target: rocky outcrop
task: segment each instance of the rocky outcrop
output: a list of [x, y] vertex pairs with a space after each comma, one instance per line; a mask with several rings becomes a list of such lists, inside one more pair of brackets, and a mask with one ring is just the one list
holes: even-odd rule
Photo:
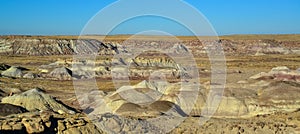
[[[112, 114], [109, 113], [105, 114], [94, 115], [94, 118], [88, 118], [82, 114], [70, 115], [61, 115], [46, 111], [40, 113], [36, 113], [28, 112], [30, 113], [19, 114], [19, 116], [8, 116], [0, 119], [0, 133], [52, 133], [71, 134], [75, 134], [79, 133], [88, 134], [93, 133], [91, 134], [114, 133], [124, 133], [128, 132], [135, 133], [164, 133], [168, 131], [166, 130], [162, 129], [170, 124], [160, 124], [162, 128], [158, 128], [157, 124], [153, 123], [153, 122], [142, 119], [132, 119]], [[170, 118], [170, 119], [173, 117], [165, 117], [165, 119]]]
[[0, 119], [0, 133], [30, 133], [28, 134], [37, 133], [56, 133], [67, 134], [84, 133], [89, 134], [87, 133], [99, 134], [103, 133], [103, 131], [97, 127], [87, 118], [82, 115], [76, 114], [78, 115], [61, 115], [53, 113], [48, 111], [46, 111], [39, 113], [35, 113], [31, 112], [29, 113], [19, 114], [19, 116], [8, 116]]
[[[116, 133], [125, 133], [129, 132], [134, 133], [164, 133], [166, 132], [148, 121], [141, 119], [126, 118], [112, 114], [94, 115], [96, 116], [93, 121], [81, 114], [71, 115], [61, 115], [45, 111], [40, 113], [24, 113], [17, 116], [13, 116], [1, 117], [0, 124], [0, 133], [21, 133], [19, 134], [28, 133], [45, 133], [76, 134], [76, 133], [89, 134]], [[296, 119], [299, 118], [299, 112], [295, 112], [288, 115], [284, 114], [280, 114], [261, 116], [256, 118], [242, 119], [218, 119], [212, 118], [203, 125], [199, 125], [199, 118], [188, 118], [180, 125], [173, 129], [170, 133], [174, 134], [181, 133], [248, 133], [299, 133], [299, 121]], [[166, 122], [168, 123], [161, 124], [162, 128], [172, 124], [172, 122]]]
[[75, 112], [71, 110], [63, 104], [55, 99], [49, 95], [45, 94], [42, 90], [38, 89], [33, 89], [23, 93], [3, 98], [3, 100], [0, 104], [0, 133], [48, 133], [60, 133], [64, 134], [75, 133], [94, 133], [99, 134], [104, 132], [93, 124], [90, 119], [89, 119], [83, 115]]

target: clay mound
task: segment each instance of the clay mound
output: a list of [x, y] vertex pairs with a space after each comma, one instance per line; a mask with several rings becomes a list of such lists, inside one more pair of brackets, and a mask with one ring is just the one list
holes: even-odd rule
[[[152, 117], [155, 117], [163, 115], [179, 116], [180, 117], [186, 116], [186, 114], [179, 104], [176, 98], [172, 99], [173, 94], [169, 93], [172, 91], [166, 92], [159, 92], [166, 90], [162, 88], [167, 88], [167, 84], [157, 83], [151, 83], [147, 81], [143, 81], [133, 86], [124, 86], [116, 91], [108, 94], [102, 98], [106, 101], [101, 105], [105, 105], [112, 111], [109, 112], [116, 114], [126, 116]], [[101, 109], [97, 108], [97, 113], [106, 113], [104, 106]], [[132, 95], [132, 91], [135, 91], [135, 96], [127, 98], [125, 97]], [[174, 89], [173, 91], [177, 92]]]
[[271, 69], [270, 73], [275, 74], [282, 73], [286, 73], [290, 72], [290, 69], [288, 67], [284, 66], [278, 66], [280, 67], [275, 67]]
[[227, 97], [223, 96], [221, 99], [220, 103], [214, 114], [214, 116], [225, 117], [237, 117], [244, 116], [249, 114], [248, 109], [245, 103], [237, 98], [233, 97]]
[[[299, 98], [300, 92], [299, 88], [300, 76], [296, 70], [292, 70], [287, 67], [283, 66], [273, 68], [267, 73], [263, 72], [253, 76], [244, 84], [240, 85], [233, 85], [227, 84], [228, 88], [230, 87], [230, 91], [228, 90], [224, 93], [229, 97], [223, 98], [217, 110], [215, 115], [220, 116], [225, 115], [229, 117], [238, 117], [242, 116], [247, 117], [270, 114], [278, 112], [291, 112], [296, 111], [299, 107]], [[234, 91], [234, 94], [231, 94], [231, 91]]]
[[296, 82], [300, 82], [300, 74], [296, 71], [298, 70], [293, 70], [291, 71], [288, 67], [282, 66], [280, 67], [276, 67], [274, 68], [269, 72], [268, 73], [262, 72], [251, 77], [250, 78], [250, 79], [257, 80], [268, 80], [285, 81]]
[[0, 116], [5, 116], [13, 114], [17, 114], [27, 112], [27, 111], [26, 109], [19, 106], [14, 105], [10, 104], [0, 104]]
[[174, 44], [173, 48], [170, 50], [174, 50], [173, 53], [180, 54], [184, 54], [188, 52], [188, 47], [187, 49], [184, 45], [180, 44]]
[[1, 102], [6, 103], [24, 107], [25, 108], [30, 111], [33, 111], [40, 110], [38, 111], [45, 110], [43, 111], [48, 110], [60, 113], [73, 113], [75, 112], [66, 107], [61, 103], [56, 100], [51, 96], [44, 93], [41, 89], [36, 88], [31, 90], [30, 90], [23, 93], [7, 97], [3, 98]]
[[167, 101], [157, 101], [153, 103], [150, 106], [150, 108], [158, 111], [165, 114], [174, 113], [178, 114], [177, 117], [178, 115], [183, 117], [187, 116], [185, 112], [177, 105], [171, 102]]
[[125, 103], [120, 106], [116, 111], [115, 113], [119, 115], [128, 116], [144, 116], [153, 117], [157, 117], [161, 115], [169, 115], [182, 117], [187, 116], [180, 107], [173, 103], [168, 101], [157, 101], [148, 106], [141, 106], [136, 104], [130, 103]]
[[69, 69], [65, 67], [61, 67], [63, 68], [57, 68], [52, 71], [49, 75], [49, 77], [50, 77], [57, 80], [72, 80], [72, 71]]
[[[291, 82], [281, 81], [279, 82], [271, 82], [269, 86], [261, 91], [260, 95], [261, 99], [263, 99], [268, 102], [277, 103], [277, 104], [275, 105], [282, 105], [282, 104], [283, 102], [287, 102], [283, 104], [283, 105], [287, 105], [288, 101], [289, 102], [294, 105], [298, 105], [299, 103], [300, 89], [299, 91], [300, 85], [300, 84], [299, 84], [295, 82]], [[281, 103], [279, 103], [277, 102], [281, 102]]]
[[120, 114], [121, 115], [127, 115], [129, 116], [134, 114], [135, 113], [140, 113], [145, 111], [143, 108], [136, 104], [130, 103], [125, 103], [121, 105], [116, 111], [116, 113]]
[[18, 78], [22, 77], [23, 73], [22, 72], [23, 69], [19, 67], [12, 66], [11, 68], [10, 66], [10, 68], [6, 70], [1, 73], [2, 76], [11, 77], [15, 77], [13, 78], [20, 77]]

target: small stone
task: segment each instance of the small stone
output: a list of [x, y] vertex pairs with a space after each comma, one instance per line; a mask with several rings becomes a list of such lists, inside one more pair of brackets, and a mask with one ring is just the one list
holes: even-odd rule
[[77, 112], [75, 112], [71, 110], [69, 110], [69, 114], [73, 114], [72, 115], [76, 113]]
[[62, 110], [58, 110], [57, 112], [62, 115], [63, 114], [64, 114], [66, 113]]
[[107, 121], [107, 120], [104, 116], [102, 119], [103, 121]]
[[45, 122], [45, 126], [48, 128], [50, 128], [52, 123], [50, 122], [52, 121], [47, 121], [49, 122]]

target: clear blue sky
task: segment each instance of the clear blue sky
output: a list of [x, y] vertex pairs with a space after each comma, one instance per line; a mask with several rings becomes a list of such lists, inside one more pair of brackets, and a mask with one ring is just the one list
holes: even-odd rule
[[[0, 3], [0, 35], [55, 35], [78, 35], [87, 22], [101, 9], [116, 1], [117, 0], [1, 0]], [[293, 34], [300, 33], [300, 0], [183, 0], [196, 8], [203, 13], [213, 26], [218, 34], [222, 35], [229, 34]], [[160, 26], [172, 32], [170, 34], [181, 35], [189, 35], [190, 33], [184, 30], [172, 30], [176, 25], [162, 19], [144, 18], [144, 21], [128, 22], [127, 24], [123, 24], [123, 28], [120, 28], [112, 32], [112, 34], [133, 34], [137, 28], [142, 29], [151, 26], [153, 27]], [[128, 6], [128, 8], [142, 8], [137, 5]], [[181, 12], [177, 10], [173, 12]]]

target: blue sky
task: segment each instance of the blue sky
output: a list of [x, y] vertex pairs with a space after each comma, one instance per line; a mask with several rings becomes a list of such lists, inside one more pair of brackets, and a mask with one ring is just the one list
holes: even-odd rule
[[[76, 35], [80, 34], [82, 30], [89, 20], [100, 10], [117, 0], [0, 0], [0, 14], [1, 18], [0, 23], [0, 35]], [[210, 22], [219, 35], [238, 34], [300, 34], [300, 0], [183, 0], [198, 9]], [[125, 22], [118, 28], [111, 32], [111, 34], [132, 34], [146, 29], [157, 28], [168, 32], [174, 35], [190, 35], [191, 33], [178, 24], [166, 19], [149, 17], [142, 17]], [[168, 9], [168, 4], [165, 5], [167, 10], [174, 10], [174, 14], [180, 14], [181, 10]], [[128, 5], [128, 8], [141, 8], [138, 3], [134, 5]], [[127, 12], [125, 8], [123, 12]]]

